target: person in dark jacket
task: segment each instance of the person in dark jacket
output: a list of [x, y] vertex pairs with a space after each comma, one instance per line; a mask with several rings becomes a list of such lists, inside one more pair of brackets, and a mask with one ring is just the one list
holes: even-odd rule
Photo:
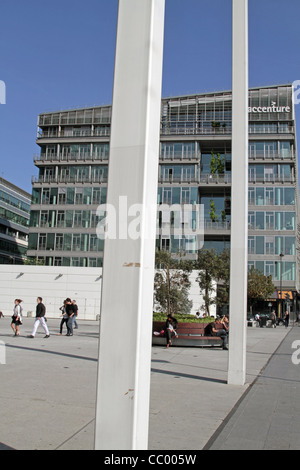
[[204, 332], [205, 336], [213, 336], [220, 337], [222, 340], [222, 346], [224, 350], [228, 350], [228, 336], [229, 328], [227, 322], [222, 321], [218, 318], [213, 322], [209, 323], [205, 328]]
[[42, 297], [38, 297], [37, 300], [36, 313], [36, 317], [34, 325], [32, 334], [28, 337], [33, 338], [34, 338], [36, 334], [38, 327], [41, 325], [44, 330], [46, 335], [45, 338], [49, 338], [51, 336], [50, 335], [45, 318], [46, 309], [45, 306], [42, 301]]
[[75, 308], [70, 298], [67, 298], [66, 301], [66, 314], [68, 315], [67, 324], [67, 335], [65, 336], [73, 336], [73, 317], [75, 314]]
[[290, 316], [289, 311], [286, 311], [284, 318], [285, 327], [287, 328], [289, 326], [289, 322]]
[[178, 337], [176, 330], [178, 325], [178, 323], [176, 319], [171, 315], [168, 315], [166, 322], [165, 329], [165, 334], [167, 343], [167, 347], [168, 349], [171, 344], [172, 346], [172, 338], [173, 336]]

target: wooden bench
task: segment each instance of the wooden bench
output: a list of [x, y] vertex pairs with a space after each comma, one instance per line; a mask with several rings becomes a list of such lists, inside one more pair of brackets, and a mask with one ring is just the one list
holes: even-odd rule
[[[178, 326], [177, 330], [178, 338], [174, 337], [172, 339], [172, 346], [193, 347], [204, 347], [208, 346], [213, 347], [222, 347], [223, 343], [222, 339], [220, 337], [212, 336], [205, 336], [204, 330], [208, 323], [190, 323], [178, 322]], [[165, 322], [153, 321], [152, 345], [166, 345], [166, 337], [161, 335], [160, 332], [165, 329]]]

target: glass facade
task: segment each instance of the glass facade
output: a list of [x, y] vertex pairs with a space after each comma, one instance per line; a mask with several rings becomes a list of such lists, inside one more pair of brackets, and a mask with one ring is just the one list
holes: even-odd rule
[[[37, 144], [41, 147], [40, 155], [35, 157], [35, 163], [39, 170], [39, 175], [33, 178], [32, 203], [29, 246], [31, 255], [42, 259], [48, 264], [72, 266], [102, 266], [103, 242], [97, 239], [96, 228], [99, 221], [96, 214], [97, 206], [106, 202], [108, 171], [111, 106], [92, 108], [39, 115]], [[248, 245], [249, 267], [253, 266], [268, 275], [272, 274], [274, 282], [284, 282], [294, 289], [298, 283], [297, 264], [297, 247], [298, 179], [295, 128], [291, 85], [249, 89], [249, 209], [248, 218], [249, 230]], [[161, 138], [159, 154], [158, 185], [158, 205], [202, 204], [204, 212], [204, 247], [221, 251], [230, 246], [231, 198], [231, 139], [232, 99], [231, 92], [212, 93], [163, 99], [161, 110]], [[183, 251], [189, 258], [195, 259], [197, 254], [196, 236], [173, 237], [172, 218], [169, 222], [170, 235], [158, 233], [156, 242], [157, 248], [169, 250], [175, 255]], [[163, 226], [158, 210], [158, 231]], [[280, 254], [285, 257], [280, 267]]]
[[30, 203], [30, 195], [24, 191], [2, 178], [0, 178], [0, 264], [23, 264], [27, 253], [29, 225]]

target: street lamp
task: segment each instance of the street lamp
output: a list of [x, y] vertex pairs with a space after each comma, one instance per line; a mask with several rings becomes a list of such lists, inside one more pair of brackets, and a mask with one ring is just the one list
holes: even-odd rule
[[283, 315], [283, 300], [282, 283], [282, 259], [284, 256], [285, 255], [281, 252], [279, 256], [280, 256], [280, 293], [281, 291], [280, 298], [280, 306], [281, 304], [280, 313], [280, 317], [284, 316]]

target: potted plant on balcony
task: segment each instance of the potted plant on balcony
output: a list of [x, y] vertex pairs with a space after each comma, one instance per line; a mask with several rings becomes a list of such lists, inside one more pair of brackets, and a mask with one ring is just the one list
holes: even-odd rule
[[211, 199], [210, 202], [210, 213], [209, 211], [210, 218], [213, 223], [217, 222], [218, 218], [217, 213], [216, 215], [216, 210], [215, 203], [213, 199]]

